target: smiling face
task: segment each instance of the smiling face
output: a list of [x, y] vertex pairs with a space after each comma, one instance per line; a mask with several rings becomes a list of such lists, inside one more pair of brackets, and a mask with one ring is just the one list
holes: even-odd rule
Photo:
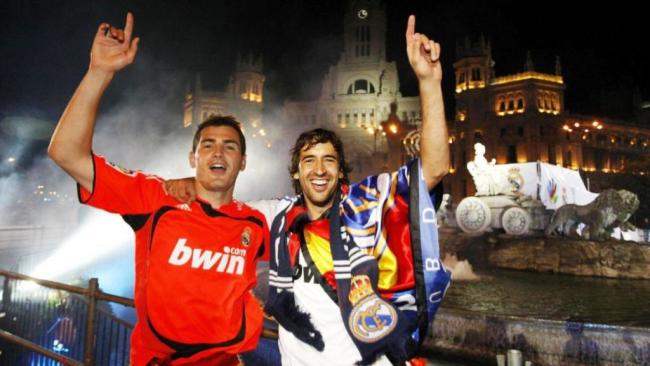
[[225, 193], [231, 199], [237, 177], [240, 171], [244, 171], [246, 164], [246, 157], [243, 153], [238, 132], [231, 126], [212, 126], [202, 128], [195, 151], [190, 153], [190, 165], [195, 169], [197, 194], [205, 198], [212, 193]]
[[298, 171], [294, 173], [293, 178], [299, 180], [308, 213], [312, 219], [318, 217], [332, 205], [334, 195], [339, 179], [343, 177], [340, 167], [339, 160], [336, 150], [330, 141], [323, 143], [317, 143], [310, 146], [305, 146], [300, 152], [299, 158]]

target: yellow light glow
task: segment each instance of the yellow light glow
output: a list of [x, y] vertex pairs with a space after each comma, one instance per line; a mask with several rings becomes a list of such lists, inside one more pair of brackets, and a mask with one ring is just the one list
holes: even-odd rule
[[577, 122], [575, 122], [574, 124], [574, 128], [575, 126], [576, 128], [580, 126], [581, 125]]
[[367, 133], [371, 135], [374, 134], [374, 129], [371, 127], [367, 127], [366, 130]]
[[592, 125], [594, 126], [598, 126], [599, 124], [599, 122], [597, 121], [593, 121]]
[[599, 130], [600, 130], [604, 127], [602, 125], [598, 125], [596, 128]]
[[266, 133], [264, 129], [260, 129], [259, 132], [261, 136], [266, 136]]
[[558, 75], [554, 75], [541, 73], [533, 71], [526, 72], [500, 77], [496, 78], [492, 80], [491, 85], [496, 85], [514, 82], [524, 80], [532, 79], [536, 79], [555, 83], [559, 84], [563, 84], [563, 80], [562, 76]]
[[390, 132], [394, 134], [395, 134], [398, 132], [398, 128], [397, 125], [393, 124], [392, 123], [389, 127]]

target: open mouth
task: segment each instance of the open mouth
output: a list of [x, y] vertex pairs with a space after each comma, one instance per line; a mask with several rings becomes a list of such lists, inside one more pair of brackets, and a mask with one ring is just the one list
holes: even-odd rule
[[213, 172], [225, 172], [226, 168], [224, 164], [213, 164], [211, 165], [210, 166], [210, 170]]
[[324, 179], [315, 179], [310, 181], [313, 187], [315, 190], [320, 192], [326, 190], [327, 188], [328, 180]]

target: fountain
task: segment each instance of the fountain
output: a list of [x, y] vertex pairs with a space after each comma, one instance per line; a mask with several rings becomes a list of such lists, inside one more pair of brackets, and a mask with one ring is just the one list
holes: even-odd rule
[[[474, 179], [478, 195], [462, 199], [454, 213], [448, 199], [439, 212], [441, 251], [446, 255], [451, 269], [460, 273], [459, 266], [472, 269], [480, 279], [467, 283], [462, 275], [456, 276], [434, 321], [432, 333], [424, 342], [425, 348], [436, 353], [448, 354], [491, 364], [504, 363], [508, 354], [508, 364], [524, 365], [523, 360], [535, 365], [650, 365], [650, 298], [650, 259], [650, 246], [639, 243], [614, 240], [589, 241], [579, 236], [545, 236], [543, 232], [549, 222], [551, 211], [567, 204], [588, 204], [599, 195], [587, 191], [577, 172], [543, 163], [531, 163], [499, 165], [484, 158], [484, 146], [477, 143], [475, 160], [468, 163], [468, 168]], [[608, 224], [623, 224], [605, 217]], [[617, 193], [610, 192], [605, 195], [614, 197]], [[605, 216], [613, 213], [605, 209]]]

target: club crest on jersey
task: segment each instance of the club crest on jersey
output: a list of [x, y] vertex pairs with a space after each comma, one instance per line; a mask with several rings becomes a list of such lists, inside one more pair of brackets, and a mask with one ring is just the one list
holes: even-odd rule
[[250, 243], [251, 239], [251, 235], [252, 231], [250, 227], [245, 227], [242, 233], [241, 238], [241, 244], [245, 247], [247, 247]]
[[348, 320], [350, 329], [355, 338], [366, 343], [378, 341], [390, 333], [395, 327], [397, 323], [397, 315], [395, 309], [386, 302], [380, 298], [373, 292], [369, 277], [365, 275], [360, 275], [352, 277], [350, 291], [348, 297], [353, 307]]

